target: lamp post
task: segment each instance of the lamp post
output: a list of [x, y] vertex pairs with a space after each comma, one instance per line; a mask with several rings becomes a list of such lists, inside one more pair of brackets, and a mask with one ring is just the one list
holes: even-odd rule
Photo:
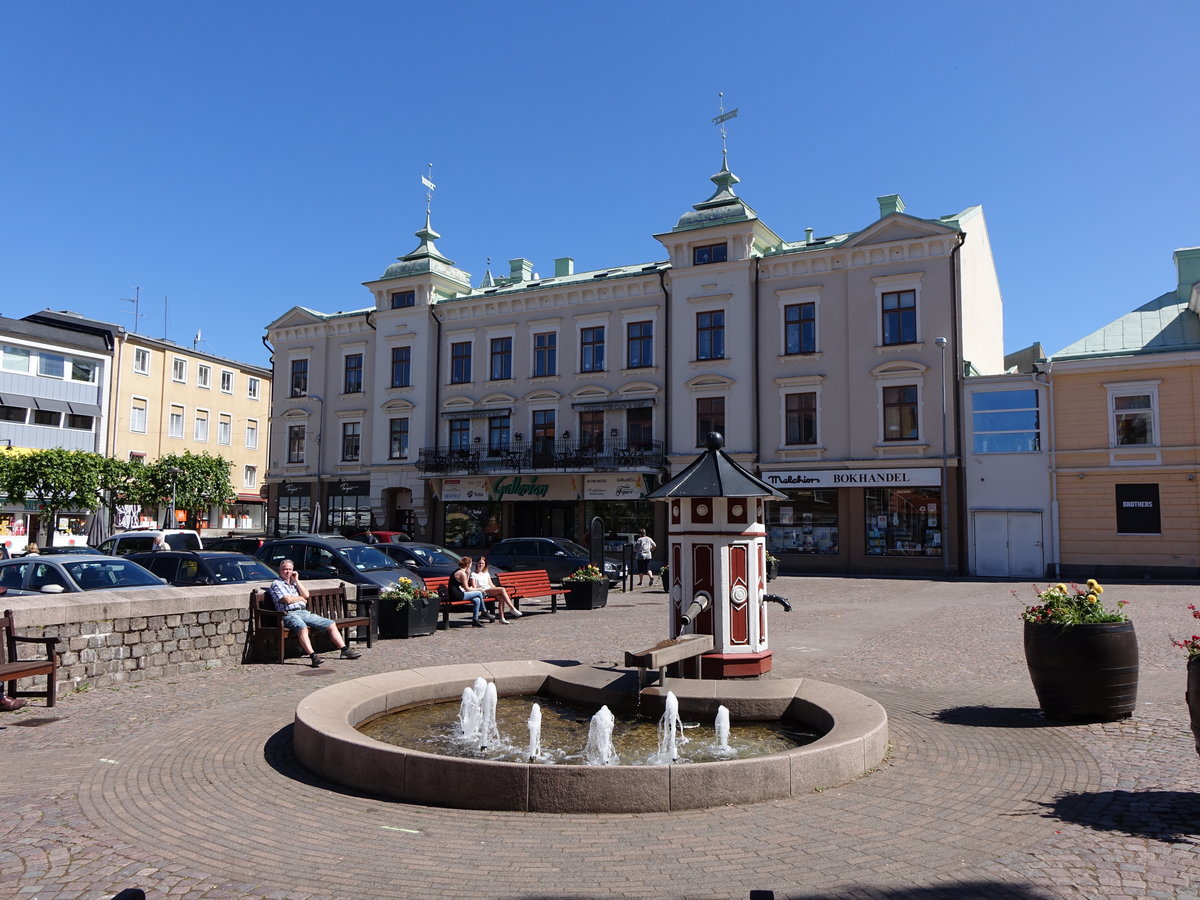
[[948, 573], [950, 566], [948, 540], [948, 496], [949, 492], [948, 475], [947, 407], [946, 380], [946, 359], [947, 339], [943, 337], [936, 337], [935, 342], [940, 352], [941, 368], [941, 461], [942, 479], [941, 514], [940, 518], [942, 550], [944, 572]]
[[313, 513], [310, 529], [314, 533], [320, 531], [321, 505], [322, 436], [323, 424], [323, 410], [324, 400], [323, 396], [311, 392], [307, 395], [320, 403], [320, 409], [315, 436], [317, 451], [316, 482], [315, 487]]
[[167, 469], [172, 478], [171, 505], [169, 516], [170, 516], [169, 527], [176, 527], [177, 489], [177, 478], [182, 471], [179, 467], [172, 466]]

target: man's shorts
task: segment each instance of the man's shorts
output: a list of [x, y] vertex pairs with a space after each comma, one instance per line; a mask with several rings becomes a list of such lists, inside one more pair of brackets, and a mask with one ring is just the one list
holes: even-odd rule
[[293, 630], [298, 630], [308, 627], [324, 629], [334, 624], [333, 620], [320, 616], [305, 609], [291, 610], [284, 616], [283, 623], [286, 628]]

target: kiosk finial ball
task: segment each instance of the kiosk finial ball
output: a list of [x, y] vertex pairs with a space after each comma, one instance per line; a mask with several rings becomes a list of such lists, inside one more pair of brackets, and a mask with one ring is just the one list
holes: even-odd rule
[[706, 434], [705, 444], [706, 448], [713, 451], [721, 449], [724, 445], [724, 439], [721, 433], [714, 431]]

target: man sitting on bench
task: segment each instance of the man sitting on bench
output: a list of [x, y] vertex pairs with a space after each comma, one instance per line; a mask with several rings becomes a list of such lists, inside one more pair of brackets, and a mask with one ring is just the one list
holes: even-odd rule
[[306, 601], [310, 592], [300, 581], [292, 560], [284, 558], [279, 566], [280, 578], [274, 581], [268, 590], [277, 610], [284, 613], [283, 626], [295, 633], [305, 654], [309, 656], [313, 668], [320, 667], [322, 660], [314, 650], [309, 633], [309, 627], [328, 629], [330, 637], [336, 648], [340, 648], [342, 659], [358, 659], [362, 654], [347, 647], [345, 641], [333, 620], [315, 614], [306, 609]]

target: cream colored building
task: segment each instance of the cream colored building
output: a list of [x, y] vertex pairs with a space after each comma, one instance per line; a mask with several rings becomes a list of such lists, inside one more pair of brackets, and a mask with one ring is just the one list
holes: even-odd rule
[[1200, 439], [1196, 426], [1200, 395], [1200, 247], [1175, 250], [1176, 287], [1051, 356], [1042, 367], [1053, 393], [1053, 487], [1061, 549], [1061, 573], [1064, 577], [1147, 576], [1195, 577], [1200, 571]]
[[[261, 531], [264, 505], [260, 492], [267, 466], [271, 394], [271, 370], [178, 346], [170, 341], [124, 332], [118, 333], [114, 353], [111, 413], [108, 419], [108, 445], [110, 454], [121, 459], [140, 458], [149, 463], [165, 455], [205, 452], [231, 461], [230, 479], [238, 500], [231, 509], [211, 508], [203, 533], [214, 536], [236, 530]], [[162, 523], [161, 510], [142, 510], [143, 524]]]

